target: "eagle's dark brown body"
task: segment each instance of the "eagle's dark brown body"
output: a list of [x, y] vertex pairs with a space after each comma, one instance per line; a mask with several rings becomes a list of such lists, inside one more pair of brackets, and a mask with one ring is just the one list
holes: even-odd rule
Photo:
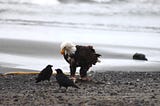
[[87, 72], [89, 68], [93, 65], [94, 65], [99, 61], [98, 59], [101, 55], [96, 53], [94, 48], [91, 46], [84, 46], [76, 45], [76, 50], [74, 54], [68, 55], [63, 54], [65, 55], [63, 55], [65, 59], [70, 65], [71, 76], [74, 76], [76, 71], [76, 67], [80, 67], [80, 75], [81, 77], [85, 77], [87, 76]]

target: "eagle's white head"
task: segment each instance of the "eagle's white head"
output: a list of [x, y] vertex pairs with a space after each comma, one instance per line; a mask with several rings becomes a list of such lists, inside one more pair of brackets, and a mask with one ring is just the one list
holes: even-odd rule
[[71, 55], [69, 54], [74, 54], [76, 50], [76, 45], [70, 42], [62, 42], [60, 48], [61, 46], [61, 53], [62, 55], [66, 54]]

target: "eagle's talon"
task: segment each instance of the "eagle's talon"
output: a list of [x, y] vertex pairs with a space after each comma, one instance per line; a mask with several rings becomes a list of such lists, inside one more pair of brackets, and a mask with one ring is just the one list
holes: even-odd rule
[[76, 77], [71, 76], [70, 79], [75, 83], [77, 79], [76, 78]]

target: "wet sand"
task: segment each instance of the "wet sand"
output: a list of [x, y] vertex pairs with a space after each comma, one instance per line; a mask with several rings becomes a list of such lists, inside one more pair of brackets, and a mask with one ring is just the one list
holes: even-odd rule
[[47, 42], [37, 41], [25, 40], [9, 39], [4, 39], [0, 38], [0, 53], [4, 53], [8, 54], [17, 55], [27, 56], [36, 57], [41, 57], [46, 58], [50, 57], [50, 58], [54, 56], [55, 57], [59, 56], [59, 47], [60, 43], [53, 43]]
[[22, 75], [0, 75], [0, 106], [15, 106], [19, 105], [28, 106], [160, 106], [160, 72], [119, 72], [111, 71], [100, 73], [91, 71], [89, 74], [93, 81], [87, 82], [83, 82], [79, 81], [76, 83], [81, 89], [70, 88], [65, 92], [64, 88], [60, 89], [60, 91], [54, 75], [52, 76], [50, 82], [46, 81], [35, 84], [35, 77], [38, 76], [34, 74]]
[[[56, 68], [61, 68], [65, 71], [68, 72], [69, 68], [68, 63], [64, 60], [63, 56], [59, 53], [60, 49], [60, 42], [50, 42], [38, 41], [14, 39], [10, 39], [0, 38], [0, 73], [4, 73], [12, 71], [22, 70], [22, 69], [26, 71], [29, 70], [35, 70], [39, 71], [46, 66], [46, 65], [51, 64]], [[149, 71], [159, 71], [160, 67], [159, 56], [159, 49], [153, 48], [148, 48], [134, 47], [118, 45], [99, 44], [85, 43], [79, 43], [77, 44], [86, 45], [93, 45], [97, 52], [101, 54], [102, 55], [101, 59], [100, 57], [101, 63], [97, 63], [91, 70], [98, 71], [107, 71], [111, 70], [116, 71], [144, 71], [142, 70]], [[133, 54], [136, 52], [140, 52], [142, 50], [148, 59], [148, 61], [136, 61], [132, 59]]]

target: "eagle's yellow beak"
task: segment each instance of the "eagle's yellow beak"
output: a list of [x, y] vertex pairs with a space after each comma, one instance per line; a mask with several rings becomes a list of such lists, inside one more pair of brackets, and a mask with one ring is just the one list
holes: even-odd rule
[[63, 49], [59, 52], [63, 55], [65, 54], [65, 50]]

